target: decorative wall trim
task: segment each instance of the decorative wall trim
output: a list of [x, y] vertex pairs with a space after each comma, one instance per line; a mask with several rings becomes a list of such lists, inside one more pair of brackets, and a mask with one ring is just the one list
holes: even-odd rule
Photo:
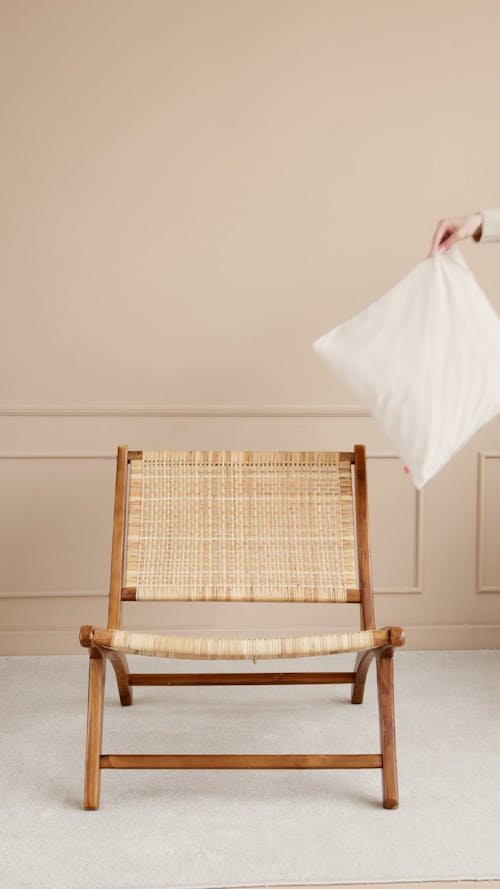
[[66, 589], [54, 590], [44, 590], [37, 589], [25, 591], [0, 591], [0, 599], [9, 599], [13, 600], [30, 599], [34, 598], [38, 599], [61, 598], [73, 599], [78, 598], [100, 598], [104, 599], [108, 597], [108, 592], [103, 590], [70, 590]]
[[476, 546], [476, 594], [493, 593], [500, 593], [500, 586], [489, 586], [484, 583], [484, 543], [485, 521], [485, 492], [486, 470], [486, 459], [500, 459], [500, 452], [488, 452], [478, 451], [478, 457], [477, 480], [477, 523]]
[[94, 404], [42, 405], [0, 405], [0, 416], [11, 417], [17, 416], [34, 417], [61, 416], [65, 417], [84, 416], [110, 416], [122, 417], [126, 416], [147, 417], [179, 416], [196, 417], [254, 417], [263, 416], [284, 417], [288, 416], [307, 417], [371, 417], [369, 411], [360, 405], [337, 404], [329, 405], [194, 405], [98, 405]]
[[0, 460], [5, 459], [95, 459], [116, 459], [116, 452], [28, 452], [14, 451], [0, 453]]
[[[422, 583], [423, 571], [423, 492], [415, 490], [416, 505], [415, 562], [416, 570], [415, 582], [413, 586], [389, 587], [374, 587], [374, 594], [380, 595], [419, 594], [423, 593]], [[116, 459], [116, 453], [96, 452], [28, 452], [14, 451], [0, 453], [0, 459], [92, 459]], [[0, 599], [19, 599], [65, 597], [66, 598], [103, 597], [107, 596], [107, 592], [97, 591], [64, 590], [54, 590], [48, 591], [35, 590], [18, 592], [6, 591], [0, 591]], [[399, 455], [392, 453], [377, 453], [371, 454], [367, 453], [367, 461], [373, 459], [394, 459], [399, 460]]]
[[[415, 559], [415, 580], [413, 585], [404, 587], [373, 587], [374, 594], [423, 594], [423, 565], [424, 561], [423, 542], [424, 539], [423, 534], [424, 527], [423, 490], [419, 490], [415, 489], [415, 506], [416, 514], [414, 547]], [[368, 461], [374, 459], [400, 459], [399, 455], [394, 453], [380, 453], [370, 454], [367, 452], [366, 457]]]

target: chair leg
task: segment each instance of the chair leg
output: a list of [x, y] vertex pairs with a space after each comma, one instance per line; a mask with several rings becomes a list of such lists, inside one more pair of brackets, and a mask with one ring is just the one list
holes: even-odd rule
[[102, 745], [102, 730], [106, 661], [100, 652], [93, 648], [89, 653], [88, 717], [87, 722], [87, 731], [85, 775], [84, 810], [95, 810], [99, 809], [100, 789], [100, 760]]
[[373, 649], [365, 652], [361, 651], [357, 655], [354, 669], [355, 677], [352, 687], [352, 693], [351, 702], [354, 704], [361, 704], [363, 701], [365, 685], [368, 670], [375, 653]]
[[105, 657], [110, 660], [115, 672], [120, 700], [122, 706], [130, 706], [133, 702], [133, 690], [129, 683], [129, 672], [128, 665], [125, 654], [111, 650], [102, 650]]
[[394, 700], [393, 659], [393, 646], [385, 646], [376, 650], [378, 695], [382, 765], [383, 803], [385, 809], [396, 809], [399, 804], [396, 751]]

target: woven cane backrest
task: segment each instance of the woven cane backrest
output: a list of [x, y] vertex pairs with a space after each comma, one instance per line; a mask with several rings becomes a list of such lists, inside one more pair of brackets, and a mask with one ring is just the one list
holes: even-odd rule
[[130, 460], [123, 586], [135, 591], [135, 600], [177, 600], [339, 602], [347, 601], [347, 590], [357, 587], [351, 455], [342, 452], [286, 451], [142, 451], [139, 459]]

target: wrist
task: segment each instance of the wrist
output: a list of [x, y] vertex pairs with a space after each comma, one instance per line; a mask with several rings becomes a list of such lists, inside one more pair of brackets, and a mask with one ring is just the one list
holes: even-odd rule
[[472, 236], [474, 240], [479, 241], [481, 237], [482, 233], [483, 218], [482, 213], [478, 211], [478, 212], [472, 214], [473, 224], [475, 224], [475, 228], [473, 229]]

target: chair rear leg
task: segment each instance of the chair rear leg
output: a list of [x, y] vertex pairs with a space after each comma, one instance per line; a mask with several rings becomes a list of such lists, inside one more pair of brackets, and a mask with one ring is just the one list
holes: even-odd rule
[[383, 808], [392, 809], [397, 808], [399, 803], [396, 750], [394, 698], [393, 661], [393, 646], [385, 646], [376, 650], [378, 695], [382, 764]]
[[87, 724], [87, 731], [85, 777], [84, 810], [95, 810], [99, 809], [100, 791], [100, 759], [102, 747], [102, 730], [106, 661], [98, 649], [92, 648], [89, 653], [88, 715]]
[[129, 672], [128, 665], [125, 654], [112, 650], [104, 650], [105, 657], [110, 660], [115, 672], [120, 700], [122, 706], [130, 706], [133, 702], [133, 690], [129, 683]]
[[363, 701], [365, 685], [368, 670], [376, 651], [372, 650], [358, 652], [356, 659], [354, 671], [355, 677], [352, 687], [352, 693], [351, 702], [354, 704], [361, 704]]

